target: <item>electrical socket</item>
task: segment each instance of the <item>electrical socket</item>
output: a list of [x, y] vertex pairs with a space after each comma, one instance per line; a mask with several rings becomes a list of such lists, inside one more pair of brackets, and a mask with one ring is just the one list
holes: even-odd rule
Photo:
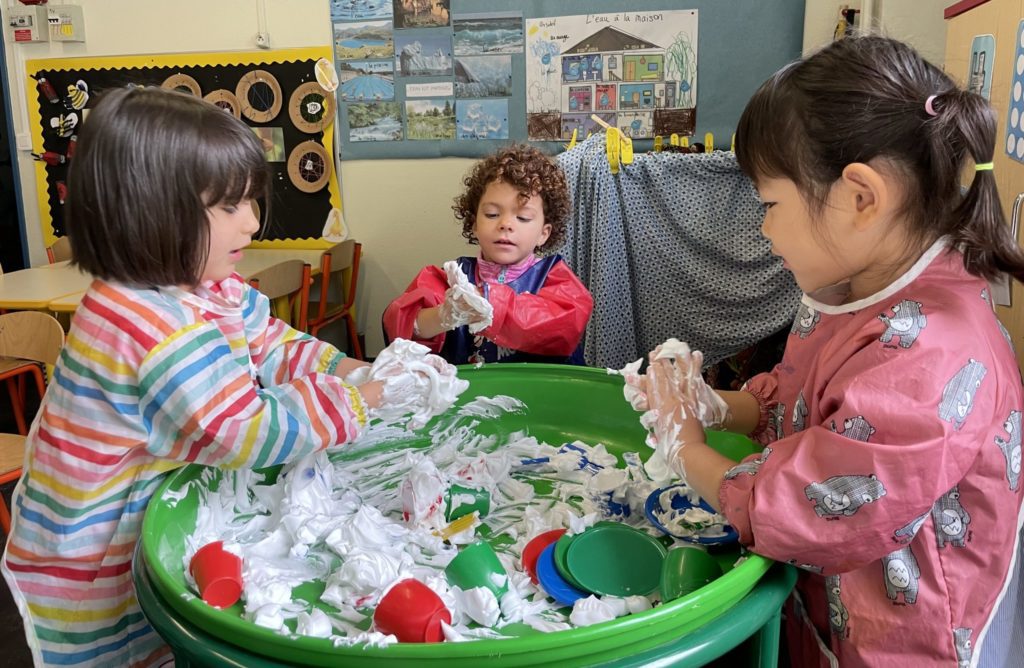
[[268, 32], [258, 32], [255, 37], [255, 43], [257, 47], [266, 49], [270, 49], [270, 36]]

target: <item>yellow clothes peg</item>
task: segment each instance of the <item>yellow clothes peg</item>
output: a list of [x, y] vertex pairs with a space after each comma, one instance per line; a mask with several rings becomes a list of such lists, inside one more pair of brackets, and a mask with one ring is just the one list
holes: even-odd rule
[[736, 134], [734, 132], [731, 137], [731, 141], [730, 150], [731, 152], [735, 153], [736, 138]]
[[689, 143], [689, 137], [687, 136], [683, 136], [680, 140], [679, 146], [683, 147], [684, 148], [688, 148], [690, 144]]
[[574, 148], [577, 142], [578, 128], [574, 128], [572, 134], [569, 144], [565, 145], [565, 150], [570, 150]]
[[604, 128], [606, 132], [606, 150], [612, 175], [617, 173], [623, 156], [622, 145], [625, 141], [629, 143], [626, 147], [626, 157], [625, 164], [632, 162], [632, 145], [630, 140], [623, 135], [618, 128], [610, 125], [602, 119], [597, 114], [592, 114], [591, 119], [596, 123]]
[[631, 138], [627, 136], [619, 130], [615, 130], [618, 136], [620, 146], [619, 150], [620, 154], [620, 160], [622, 164], [632, 164], [634, 157], [634, 152]]
[[680, 146], [680, 136], [676, 133], [672, 133], [670, 136], [670, 146]]
[[616, 135], [618, 134], [617, 129], [611, 129], [606, 132], [606, 152], [611, 174], [617, 174], [619, 170], [620, 159], [619, 142]]
[[705, 135], [705, 153], [710, 153], [714, 151], [714, 140], [713, 133], [707, 132]]
[[655, 135], [653, 147], [654, 152], [661, 152], [663, 149], [663, 137], [660, 135]]

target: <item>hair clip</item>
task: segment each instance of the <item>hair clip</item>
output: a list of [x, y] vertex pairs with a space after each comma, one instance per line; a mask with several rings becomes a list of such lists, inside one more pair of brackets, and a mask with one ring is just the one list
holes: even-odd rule
[[938, 95], [930, 95], [926, 100], [924, 106], [926, 112], [931, 116], [937, 116], [937, 111], [933, 108], [933, 103], [937, 96]]
[[985, 163], [975, 164], [975, 171], [992, 171], [994, 168], [994, 162], [989, 162]]

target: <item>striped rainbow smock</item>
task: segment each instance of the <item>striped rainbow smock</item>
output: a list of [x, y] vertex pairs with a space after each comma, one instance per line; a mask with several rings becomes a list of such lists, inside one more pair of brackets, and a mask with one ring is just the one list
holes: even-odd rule
[[48, 391], [29, 435], [26, 467], [13, 499], [13, 525], [1, 569], [25, 620], [27, 637], [37, 665], [74, 666], [151, 666], [169, 661], [170, 651], [145, 620], [132, 589], [131, 562], [147, 503], [166, 474], [188, 462], [227, 467], [264, 467], [353, 439], [365, 423], [365, 406], [358, 391], [331, 374], [344, 354], [270, 316], [268, 300], [235, 275], [217, 284], [205, 284], [192, 293], [175, 288], [141, 289], [95, 280], [76, 313]]

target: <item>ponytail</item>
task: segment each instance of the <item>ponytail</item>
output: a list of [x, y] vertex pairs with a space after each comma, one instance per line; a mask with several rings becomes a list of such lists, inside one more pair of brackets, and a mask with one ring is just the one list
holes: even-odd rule
[[[1001, 206], [994, 174], [991, 169], [975, 170], [973, 180], [964, 197], [952, 212], [950, 236], [963, 252], [967, 269], [974, 274], [991, 280], [1004, 272], [1024, 283], [1024, 253], [1011, 233]], [[949, 119], [950, 135], [959, 138], [976, 165], [987, 165], [992, 163], [997, 125], [994, 111], [986, 100], [979, 95], [958, 89], [937, 98], [936, 108]]]
[[831, 188], [848, 164], [881, 158], [892, 162], [905, 177], [906, 198], [901, 211], [909, 237], [922, 248], [946, 235], [963, 251], [967, 270], [988, 280], [1006, 272], [1024, 283], [1024, 253], [1011, 234], [1000, 205], [994, 174], [989, 170], [978, 170], [965, 194], [961, 186], [962, 172], [967, 164], [985, 165], [993, 160], [997, 127], [994, 111], [982, 96], [959, 89], [949, 76], [922, 58], [910, 45], [875, 35], [856, 35], [832, 43], [816, 53], [781, 69], [760, 87], [742, 113], [737, 129], [737, 163], [754, 181], [763, 176], [792, 179], [814, 213], [824, 210]]

